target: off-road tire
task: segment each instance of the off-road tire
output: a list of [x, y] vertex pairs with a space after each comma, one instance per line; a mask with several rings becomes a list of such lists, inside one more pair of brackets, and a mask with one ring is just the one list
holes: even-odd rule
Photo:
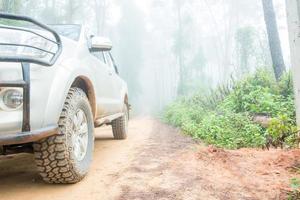
[[[92, 156], [94, 147], [94, 129], [92, 111], [86, 94], [80, 88], [71, 88], [69, 92], [66, 100], [58, 123], [59, 127], [59, 135], [54, 136], [41, 140], [33, 145], [35, 161], [39, 172], [44, 181], [50, 183], [58, 183], [65, 184], [76, 183], [82, 180], [86, 175], [92, 160]], [[81, 109], [84, 113], [86, 115], [88, 131], [88, 146], [83, 160], [79, 161], [75, 158], [72, 138], [72, 128], [73, 124], [72, 119], [74, 116], [77, 109]]]
[[129, 111], [128, 107], [125, 103], [124, 108], [124, 114], [123, 116], [112, 121], [112, 128], [114, 139], [119, 140], [123, 140], [127, 138], [128, 129]]

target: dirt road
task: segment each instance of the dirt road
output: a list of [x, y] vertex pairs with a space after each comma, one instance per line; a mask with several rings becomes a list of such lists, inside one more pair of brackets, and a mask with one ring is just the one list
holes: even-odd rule
[[21, 155], [6, 157], [0, 157], [0, 199], [7, 200], [75, 200], [79, 199], [90, 200], [148, 200], [183, 199], [192, 200], [201, 199], [205, 200], [216, 199], [224, 200], [237, 199], [253, 200], [258, 199], [284, 199], [284, 190], [288, 186], [290, 178], [297, 176], [293, 170], [300, 166], [296, 161], [300, 161], [300, 150], [289, 151], [273, 150], [269, 151], [253, 150], [226, 151], [197, 144], [188, 137], [181, 135], [177, 130], [152, 119], [136, 119], [131, 122], [129, 139], [125, 141], [113, 141], [110, 128], [98, 129], [95, 148], [94, 161], [88, 177], [78, 184], [72, 185], [49, 185], [42, 182], [38, 175], [31, 155]]

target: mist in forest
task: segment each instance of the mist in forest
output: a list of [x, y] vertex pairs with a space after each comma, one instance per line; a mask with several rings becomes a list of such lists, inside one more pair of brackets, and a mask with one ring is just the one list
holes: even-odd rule
[[[130, 100], [135, 114], [158, 114], [164, 107], [177, 98], [195, 93], [206, 93], [219, 84], [224, 83], [233, 78], [239, 79], [259, 68], [271, 68], [272, 64], [262, 4], [262, 0], [115, 0], [0, 0], [0, 11], [30, 16], [48, 24], [82, 24], [89, 30], [98, 35], [109, 37], [114, 42], [113, 53], [120, 72], [120, 76], [128, 83]], [[289, 49], [285, 5], [283, 0], [274, 0], [277, 21], [286, 67], [290, 67]]]

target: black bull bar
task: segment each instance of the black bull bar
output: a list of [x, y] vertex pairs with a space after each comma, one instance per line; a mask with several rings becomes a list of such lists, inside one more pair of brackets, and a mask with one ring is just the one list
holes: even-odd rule
[[6, 62], [19, 63], [22, 68], [23, 81], [0, 81], [0, 87], [21, 88], [23, 89], [23, 111], [22, 128], [22, 132], [13, 134], [0, 135], [0, 145], [6, 145], [27, 143], [39, 140], [46, 137], [56, 134], [57, 130], [57, 126], [50, 126], [39, 130], [31, 131], [30, 118], [30, 64], [37, 64], [42, 66], [49, 67], [53, 66], [59, 57], [62, 51], [62, 44], [60, 36], [53, 30], [49, 27], [31, 18], [24, 16], [14, 15], [10, 14], [0, 13], [0, 20], [14, 21], [19, 22], [25, 22], [30, 24], [45, 32], [47, 32], [54, 36], [54, 40], [48, 37], [43, 35], [38, 31], [34, 31], [34, 29], [29, 29], [16, 26], [7, 26], [0, 23], [0, 29], [5, 29], [13, 31], [17, 31], [26, 32], [34, 35], [50, 42], [57, 46], [56, 52], [52, 52], [38, 47], [25, 44], [20, 44], [0, 42], [0, 46], [19, 47], [23, 47], [31, 49], [45, 53], [51, 55], [49, 60], [44, 60], [40, 58], [31, 57], [27, 56], [19, 56], [15, 55], [7, 56], [0, 53], [0, 62]]

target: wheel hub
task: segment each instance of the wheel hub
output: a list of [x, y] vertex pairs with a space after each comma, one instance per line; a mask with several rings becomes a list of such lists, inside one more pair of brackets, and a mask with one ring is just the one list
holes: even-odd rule
[[75, 157], [78, 161], [82, 161], [84, 158], [86, 154], [88, 146], [88, 128], [87, 119], [85, 114], [83, 110], [79, 109], [78, 109], [75, 114], [73, 118], [73, 132], [72, 136], [73, 142], [73, 150]]

